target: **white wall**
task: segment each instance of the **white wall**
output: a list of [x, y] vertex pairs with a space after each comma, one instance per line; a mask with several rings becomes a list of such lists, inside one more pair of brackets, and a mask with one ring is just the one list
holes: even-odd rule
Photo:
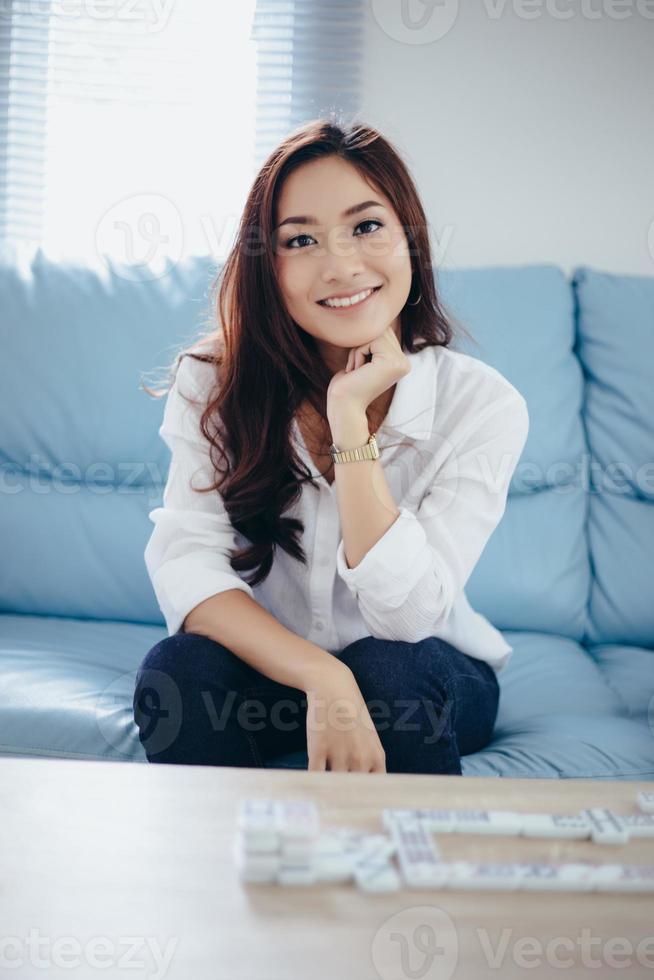
[[401, 152], [415, 178], [430, 224], [435, 263], [445, 268], [554, 262], [568, 274], [580, 263], [608, 272], [654, 275], [654, 0], [461, 0], [430, 0], [367, 0], [361, 118], [383, 131]]

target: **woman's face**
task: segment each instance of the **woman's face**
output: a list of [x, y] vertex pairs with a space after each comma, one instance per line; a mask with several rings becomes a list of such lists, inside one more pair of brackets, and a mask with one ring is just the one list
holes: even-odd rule
[[[354, 166], [333, 155], [303, 164], [286, 179], [280, 193], [273, 237], [276, 273], [288, 313], [301, 328], [314, 337], [326, 364], [335, 372], [345, 367], [349, 350], [378, 338], [391, 324], [400, 342], [400, 313], [410, 293], [412, 274], [406, 235], [389, 200], [369, 185]], [[358, 293], [370, 287], [381, 287], [363, 302], [347, 309], [333, 310], [318, 302], [327, 298]], [[344, 214], [348, 209], [369, 201], [377, 201], [350, 215]]]

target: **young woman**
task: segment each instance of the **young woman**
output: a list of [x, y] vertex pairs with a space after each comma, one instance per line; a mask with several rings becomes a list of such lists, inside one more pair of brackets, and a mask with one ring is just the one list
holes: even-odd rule
[[233, 248], [218, 278], [217, 329], [177, 358], [160, 433], [173, 454], [162, 506], [149, 513], [155, 526], [145, 552], [146, 563], [169, 633], [146, 654], [137, 676], [133, 710], [148, 761], [257, 767], [288, 752], [306, 749], [311, 770], [461, 774], [460, 756], [481, 749], [491, 739], [499, 702], [499, 676], [513, 648], [467, 601], [463, 588], [505, 509], [508, 487], [528, 434], [528, 414], [524, 398], [498, 371], [472, 356], [449, 349], [454, 334], [436, 292], [425, 214], [410, 174], [396, 150], [374, 128], [318, 119], [295, 131], [269, 156], [252, 185]]

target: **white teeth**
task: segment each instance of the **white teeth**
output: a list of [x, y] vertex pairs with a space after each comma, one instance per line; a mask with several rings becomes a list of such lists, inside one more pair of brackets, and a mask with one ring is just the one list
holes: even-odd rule
[[374, 289], [370, 289], [361, 292], [350, 298], [324, 300], [323, 304], [332, 307], [337, 307], [352, 306], [366, 298], [374, 291]]

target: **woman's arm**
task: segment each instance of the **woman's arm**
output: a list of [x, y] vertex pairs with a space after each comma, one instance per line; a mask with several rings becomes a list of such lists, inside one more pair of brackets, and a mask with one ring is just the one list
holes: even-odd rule
[[431, 485], [415, 513], [407, 507], [401, 507], [399, 516], [353, 568], [347, 566], [343, 538], [337, 547], [337, 572], [357, 600], [362, 617], [372, 635], [379, 638], [416, 642], [431, 634], [438, 622], [446, 620], [505, 510], [510, 482], [523, 450], [528, 435], [529, 417], [525, 399], [516, 391], [468, 418], [457, 433], [451, 434], [452, 452], [434, 475]]
[[314, 685], [317, 679], [331, 672], [351, 673], [348, 667], [333, 655], [284, 627], [272, 614], [242, 590], [230, 589], [208, 598], [197, 605], [185, 618], [182, 631], [204, 635], [222, 644], [256, 670], [279, 683], [306, 691]]

